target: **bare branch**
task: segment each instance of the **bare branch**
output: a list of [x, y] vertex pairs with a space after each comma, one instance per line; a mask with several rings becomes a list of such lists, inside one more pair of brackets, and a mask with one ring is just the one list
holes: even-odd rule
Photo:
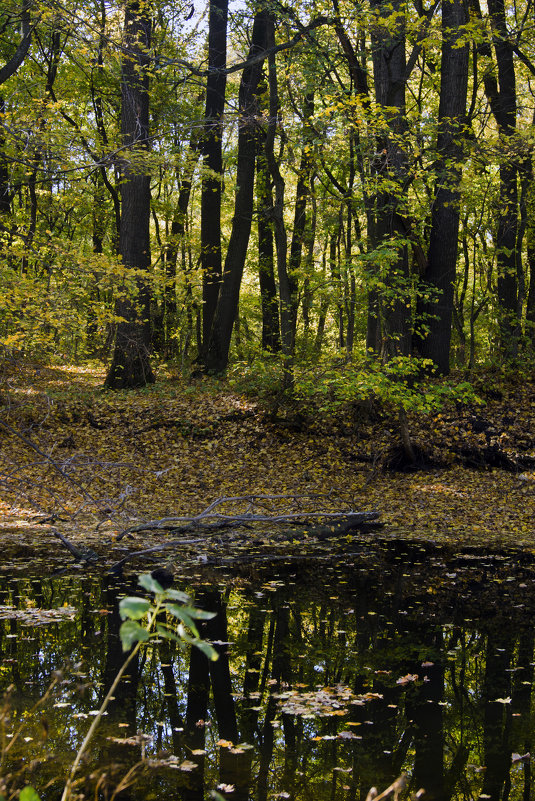
[[[207, 528], [215, 528], [232, 525], [240, 526], [255, 523], [279, 524], [299, 522], [305, 525], [312, 520], [316, 521], [321, 520], [327, 524], [341, 521], [346, 524], [345, 528], [349, 529], [377, 519], [380, 514], [376, 511], [357, 512], [353, 510], [339, 512], [318, 511], [312, 512], [300, 511], [275, 514], [259, 513], [256, 509], [266, 503], [290, 498], [295, 501], [309, 496], [287, 495], [253, 495], [249, 496], [223, 497], [217, 499], [197, 515], [167, 517], [150, 521], [125, 529], [118, 535], [117, 540], [122, 539], [125, 535], [150, 530], [172, 530], [179, 525], [192, 529]], [[230, 503], [247, 503], [245, 511], [237, 514], [230, 514], [216, 510], [220, 505]]]

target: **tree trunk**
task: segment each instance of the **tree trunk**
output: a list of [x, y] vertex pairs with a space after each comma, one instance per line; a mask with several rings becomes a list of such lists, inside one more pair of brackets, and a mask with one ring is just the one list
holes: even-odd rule
[[[228, 362], [231, 337], [239, 299], [239, 294], [252, 223], [256, 150], [256, 93], [262, 70], [263, 60], [258, 61], [244, 68], [240, 84], [239, 97], [240, 116], [239, 121], [235, 206], [231, 233], [225, 263], [225, 268], [204, 366], [209, 372], [220, 373], [226, 369]], [[266, 48], [266, 40], [268, 11], [262, 10], [257, 12], [254, 19], [249, 58], [261, 54]]]
[[[493, 70], [488, 70], [484, 77], [484, 88], [504, 146], [504, 152], [500, 166], [500, 184], [498, 217], [496, 233], [497, 259], [497, 288], [499, 311], [500, 346], [503, 355], [509, 358], [517, 356], [520, 331], [520, 311], [518, 307], [518, 268], [520, 257], [518, 250], [518, 197], [517, 180], [518, 166], [515, 158], [509, 153], [510, 141], [516, 132], [517, 97], [513, 46], [509, 37], [504, 0], [489, 0], [488, 6], [493, 33], [498, 81]], [[483, 55], [491, 55], [490, 45], [484, 42], [479, 49]]]
[[12, 193], [9, 183], [9, 163], [5, 155], [6, 137], [2, 125], [5, 112], [5, 102], [4, 97], [0, 94], [0, 232], [4, 231], [7, 227], [11, 227], [8, 221], [11, 214], [11, 207]]
[[[192, 308], [190, 271], [186, 257], [186, 247], [185, 242], [187, 215], [191, 192], [194, 172], [198, 162], [200, 150], [198, 133], [195, 129], [191, 135], [188, 151], [184, 163], [182, 174], [177, 170], [177, 181], [179, 185], [179, 194], [171, 222], [170, 237], [164, 252], [166, 283], [163, 301], [164, 307], [163, 312], [166, 331], [166, 352], [170, 354], [178, 351], [179, 342], [174, 335], [181, 322], [181, 318], [186, 317], [187, 323], [187, 330], [186, 337], [191, 338], [192, 327], [191, 322]], [[177, 290], [179, 282], [179, 253], [181, 257], [181, 267], [185, 285], [184, 290], [185, 298], [179, 312], [177, 301]]]
[[16, 29], [21, 27], [21, 39], [15, 51], [5, 64], [0, 69], [0, 86], [4, 83], [16, 72], [23, 62], [30, 48], [32, 35], [32, 29], [30, 15], [30, 10], [32, 3], [28, 0], [22, 0], [20, 15], [7, 12], [2, 13], [0, 20], [3, 34], [11, 26]]
[[312, 166], [312, 156], [311, 143], [313, 134], [310, 128], [310, 121], [314, 111], [314, 92], [309, 92], [305, 95], [303, 107], [303, 135], [301, 156], [297, 180], [293, 227], [289, 258], [289, 274], [291, 285], [291, 314], [292, 342], [295, 343], [297, 316], [299, 277], [301, 268], [303, 244], [306, 240], [307, 216], [307, 204], [310, 194], [310, 178]]
[[[150, 178], [146, 161], [149, 144], [149, 103], [148, 80], [149, 53], [151, 41], [151, 19], [148, 5], [137, 0], [130, 0], [126, 6], [121, 88], [121, 133], [126, 154], [122, 163], [120, 253], [125, 269], [148, 271], [151, 263], [150, 246]], [[114, 352], [105, 385], [113, 389], [123, 389], [143, 386], [155, 380], [149, 361], [150, 333], [150, 292], [145, 278], [142, 274], [137, 280], [137, 298], [130, 297], [123, 286], [116, 302], [115, 314], [122, 319], [118, 324]]]
[[204, 169], [201, 194], [201, 255], [203, 302], [203, 350], [207, 348], [217, 304], [222, 272], [221, 237], [221, 207], [223, 172], [222, 143], [223, 123], [226, 83], [225, 65], [226, 67], [228, 0], [210, 0], [208, 44], [208, 77], [207, 81], [204, 129], [201, 145]]
[[257, 160], [258, 233], [259, 265], [259, 276], [262, 318], [262, 351], [278, 352], [280, 348], [280, 331], [277, 294], [274, 271], [274, 250], [272, 212], [273, 204], [272, 189], [267, 162], [263, 148], [261, 140]]
[[[406, 57], [405, 52], [405, 20], [403, 4], [398, 0], [392, 4], [377, 0], [373, 0], [372, 8], [376, 16], [372, 37], [374, 78], [376, 101], [382, 112], [377, 139], [377, 153], [373, 168], [379, 184], [375, 202], [375, 216], [372, 245], [378, 251], [369, 300], [368, 316], [375, 319], [379, 312], [379, 342], [373, 343], [385, 360], [399, 353], [406, 354], [410, 352], [410, 306], [408, 281], [409, 277], [407, 244], [398, 241], [402, 232], [399, 220], [407, 171], [407, 159], [402, 140], [407, 126], [405, 110]], [[371, 332], [375, 327], [370, 321], [368, 327]]]
[[[280, 120], [278, 80], [275, 56], [272, 52], [268, 60], [269, 104], [269, 121], [265, 146], [265, 154], [274, 186], [275, 197], [272, 211], [274, 224], [279, 292], [281, 348], [284, 359], [284, 387], [289, 387], [292, 382], [292, 359], [294, 351], [294, 336], [292, 304], [294, 287], [288, 270], [287, 247], [287, 239], [284, 214], [285, 183], [274, 150], [276, 130]], [[271, 49], [274, 44], [274, 19], [270, 16], [268, 24], [268, 45]]]
[[465, 0], [452, 0], [442, 4], [442, 36], [441, 83], [439, 109], [439, 127], [437, 141], [437, 181], [433, 207], [427, 270], [425, 277], [436, 296], [422, 306], [425, 316], [422, 322], [427, 331], [419, 347], [421, 355], [432, 360], [444, 376], [449, 371], [451, 335], [460, 214], [459, 203], [459, 185], [461, 177], [462, 131], [466, 109], [468, 78], [469, 48], [467, 44], [459, 46], [463, 26], [468, 22], [468, 12]]
[[529, 278], [526, 305], [526, 338], [530, 343], [532, 350], [535, 342], [535, 216], [534, 212], [535, 208], [535, 184], [533, 178], [533, 174], [531, 174], [526, 200], [527, 212], [526, 240], [527, 262], [529, 269]]

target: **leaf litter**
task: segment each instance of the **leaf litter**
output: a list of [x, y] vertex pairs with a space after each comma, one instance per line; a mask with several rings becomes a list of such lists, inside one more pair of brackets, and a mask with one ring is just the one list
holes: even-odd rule
[[[374, 510], [380, 513], [381, 537], [427, 541], [440, 545], [495, 550], [520, 547], [534, 554], [535, 473], [527, 466], [535, 457], [535, 386], [525, 381], [481, 381], [477, 390], [487, 403], [481, 407], [452, 407], [434, 415], [409, 415], [411, 435], [427, 458], [420, 470], [388, 471], [389, 456], [400, 440], [396, 420], [380, 407], [373, 415], [352, 404], [334, 414], [302, 409], [297, 417], [274, 418], [251, 399], [234, 393], [224, 381], [188, 383], [169, 375], [153, 387], [135, 392], [102, 392], [103, 370], [41, 366], [38, 373], [21, 364], [7, 379], [2, 418], [10, 428], [0, 432], [0, 531], [4, 556], [2, 570], [8, 571], [24, 558], [48, 558], [52, 570], [70, 561], [51, 536], [50, 528], [57, 527], [71, 542], [91, 549], [108, 564], [133, 551], [165, 544], [171, 535], [164, 531], [131, 531], [126, 545], [116, 541], [120, 532], [154, 519], [199, 513], [217, 498], [268, 494], [282, 498], [276, 511], [289, 511], [287, 497], [309, 499], [308, 511], [323, 510]], [[241, 558], [283, 550], [299, 556], [307, 552], [309, 544], [326, 553], [350, 546], [353, 535], [318, 545], [301, 529], [301, 540], [292, 529], [255, 531], [244, 528], [206, 536], [204, 543], [179, 544], [181, 558], [194, 561], [204, 554], [207, 562], [236, 552]], [[378, 537], [372, 529], [366, 538]]]

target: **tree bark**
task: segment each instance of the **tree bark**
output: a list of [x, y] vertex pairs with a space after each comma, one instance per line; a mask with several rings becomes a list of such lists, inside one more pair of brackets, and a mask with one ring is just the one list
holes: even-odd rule
[[[283, 384], [285, 389], [290, 388], [293, 382], [294, 329], [293, 322], [294, 315], [292, 311], [296, 292], [288, 267], [288, 246], [284, 214], [285, 182], [275, 155], [274, 146], [277, 127], [280, 121], [280, 111], [277, 68], [275, 55], [272, 51], [268, 59], [269, 109], [269, 121], [265, 145], [265, 154], [274, 187], [274, 201], [272, 210], [276, 250], [277, 270], [279, 289], [279, 310], [280, 316], [281, 350], [284, 360], [284, 373]], [[275, 44], [274, 24], [273, 17], [269, 16], [267, 45], [271, 50]]]
[[468, 80], [469, 48], [467, 44], [459, 46], [462, 28], [468, 21], [468, 10], [465, 0], [451, 0], [442, 4], [442, 36], [441, 81], [437, 146], [437, 180], [433, 207], [427, 270], [424, 277], [436, 296], [423, 305], [424, 319], [419, 322], [427, 329], [427, 334], [421, 338], [420, 352], [422, 356], [431, 359], [443, 375], [449, 373], [451, 335], [460, 214], [459, 203], [459, 187], [462, 171], [462, 131], [466, 110]]
[[257, 157], [257, 187], [258, 221], [259, 276], [262, 320], [262, 351], [275, 352], [280, 351], [280, 330], [277, 295], [274, 271], [274, 250], [272, 214], [273, 204], [272, 189], [268, 166], [264, 150], [264, 142], [259, 141], [259, 151]]
[[208, 71], [204, 128], [201, 144], [204, 169], [201, 194], [201, 257], [203, 300], [203, 349], [208, 347], [210, 333], [216, 309], [222, 273], [221, 236], [221, 209], [223, 170], [222, 145], [223, 124], [226, 84], [226, 75], [224, 70], [226, 65], [228, 0], [210, 0], [208, 44]]
[[[121, 132], [126, 155], [122, 162], [120, 253], [125, 269], [148, 271], [151, 263], [150, 242], [150, 177], [146, 160], [149, 147], [149, 85], [148, 71], [151, 40], [151, 19], [149, 6], [141, 0], [129, 0], [126, 6], [122, 67], [121, 94]], [[143, 274], [137, 278], [137, 298], [130, 297], [123, 285], [116, 301], [115, 314], [122, 319], [118, 324], [113, 358], [104, 384], [111, 389], [124, 389], [144, 386], [155, 381], [149, 359], [150, 337], [150, 292]]]
[[299, 276], [301, 269], [303, 245], [306, 241], [307, 215], [307, 205], [310, 194], [310, 178], [312, 167], [312, 152], [311, 148], [312, 134], [310, 127], [310, 121], [314, 111], [314, 94], [312, 90], [305, 95], [303, 105], [303, 127], [301, 156], [297, 179], [293, 226], [289, 258], [289, 273], [291, 285], [291, 314], [292, 342], [295, 347], [295, 341], [297, 322]]
[[[518, 270], [521, 256], [518, 250], [518, 193], [517, 182], [518, 166], [516, 158], [508, 152], [510, 140], [516, 132], [517, 96], [513, 44], [510, 40], [507, 24], [504, 0], [489, 0], [488, 5], [493, 34], [498, 80], [493, 71], [488, 70], [484, 77], [484, 88], [504, 146], [500, 167], [499, 209], [496, 231], [497, 261], [497, 288], [499, 311], [500, 348], [506, 359], [517, 356], [520, 331], [521, 310], [518, 303]], [[490, 45], [483, 43], [479, 49], [483, 55], [491, 55]]]
[[376, 102], [382, 110], [383, 119], [379, 122], [380, 128], [377, 135], [377, 152], [373, 167], [378, 183], [378, 190], [375, 200], [375, 217], [371, 234], [373, 248], [378, 252], [371, 279], [372, 287], [369, 298], [368, 317], [368, 329], [375, 333], [375, 342], [370, 342], [370, 346], [377, 350], [384, 360], [398, 354], [408, 354], [411, 348], [409, 325], [410, 314], [408, 253], [406, 244], [398, 241], [404, 233], [399, 218], [407, 169], [407, 158], [402, 142], [407, 126], [405, 111], [405, 85], [406, 81], [405, 26], [404, 5], [398, 0], [392, 4], [377, 0], [373, 0], [372, 9], [375, 14], [375, 24], [372, 32], [373, 66]]
[[[246, 67], [242, 74], [239, 93], [239, 117], [238, 150], [235, 203], [231, 234], [226, 257], [224, 273], [205, 361], [205, 367], [209, 372], [220, 373], [226, 369], [228, 362], [231, 336], [238, 305], [240, 288], [252, 224], [256, 151], [256, 93], [262, 70], [263, 60], [258, 60]], [[255, 15], [249, 52], [249, 60], [265, 51], [268, 19], [268, 11], [260, 10]]]
[[8, 12], [0, 12], [0, 27], [4, 30], [11, 25], [17, 28], [21, 22], [22, 34], [21, 39], [14, 53], [4, 66], [0, 68], [0, 86], [4, 83], [16, 72], [23, 62], [30, 48], [32, 35], [32, 29], [30, 17], [30, 10], [31, 2], [28, 0], [23, 0], [21, 6], [21, 11], [20, 15], [12, 15]]

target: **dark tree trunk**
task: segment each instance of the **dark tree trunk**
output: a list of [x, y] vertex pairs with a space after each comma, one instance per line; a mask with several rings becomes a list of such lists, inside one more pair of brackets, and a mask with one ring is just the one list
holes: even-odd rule
[[526, 305], [526, 337], [533, 349], [535, 341], [535, 217], [533, 213], [535, 206], [535, 186], [532, 173], [531, 172], [526, 202], [527, 210], [526, 243], [527, 261], [527, 265], [529, 269], [529, 278]]
[[[100, 161], [105, 161], [104, 154], [109, 152], [110, 146], [104, 119], [104, 105], [101, 90], [96, 85], [96, 76], [104, 74], [104, 51], [108, 44], [106, 5], [105, 0], [100, 0], [99, 33], [99, 40], [96, 64], [98, 69], [92, 70], [91, 75], [90, 91], [99, 143], [99, 147], [101, 155]], [[117, 253], [119, 245], [121, 208], [118, 188], [109, 180], [106, 166], [101, 162], [100, 169], [100, 175], [110, 195], [113, 204], [114, 216], [114, 231], [112, 235], [112, 244], [113, 252]]]
[[8, 220], [11, 212], [11, 207], [12, 193], [10, 188], [8, 162], [6, 158], [5, 151], [6, 139], [4, 129], [2, 126], [3, 119], [5, 112], [5, 102], [4, 97], [0, 94], [0, 232], [6, 229], [6, 220]]
[[306, 240], [305, 232], [307, 225], [307, 205], [310, 194], [310, 178], [312, 166], [312, 152], [310, 145], [312, 134], [310, 127], [310, 121], [314, 111], [314, 95], [312, 91], [305, 95], [303, 113], [303, 140], [301, 156], [297, 180], [292, 237], [290, 245], [289, 263], [288, 267], [292, 288], [292, 304], [291, 313], [292, 341], [295, 342], [297, 319], [299, 276], [301, 268], [303, 244]]
[[[150, 178], [145, 158], [149, 145], [149, 114], [148, 69], [151, 38], [151, 19], [148, 5], [138, 0], [129, 0], [125, 10], [125, 25], [122, 68], [121, 97], [122, 104], [121, 129], [126, 155], [122, 163], [120, 252], [125, 269], [148, 271], [150, 267]], [[150, 335], [150, 292], [144, 276], [137, 279], [137, 298], [131, 298], [124, 287], [120, 288], [115, 313], [122, 321], [118, 323], [113, 358], [105, 383], [111, 389], [123, 389], [143, 386], [155, 380], [149, 361]]]
[[[262, 70], [263, 61], [260, 60], [244, 69], [240, 83], [239, 98], [240, 117], [239, 122], [235, 204], [231, 233], [225, 263], [225, 268], [204, 366], [208, 371], [218, 373], [223, 371], [227, 368], [232, 331], [238, 306], [240, 288], [252, 224], [256, 151], [256, 93]], [[249, 58], [261, 54], [266, 48], [266, 38], [268, 18], [268, 11], [262, 10], [255, 15], [253, 26]]]
[[[375, 217], [372, 234], [372, 246], [378, 250], [378, 260], [372, 277], [372, 290], [369, 297], [368, 316], [373, 319], [368, 322], [369, 332], [375, 331], [375, 341], [372, 345], [386, 360], [397, 353], [406, 354], [410, 352], [410, 304], [408, 286], [408, 256], [406, 244], [396, 242], [402, 232], [400, 215], [407, 170], [407, 158], [403, 148], [402, 139], [406, 129], [405, 104], [406, 65], [404, 8], [400, 0], [395, 0], [393, 5], [382, 0], [373, 0], [372, 7], [377, 15], [375, 28], [372, 33], [374, 79], [376, 100], [383, 113], [382, 128], [377, 137], [377, 154], [374, 165], [374, 171], [380, 184], [375, 203]], [[374, 283], [385, 287], [379, 293]], [[379, 332], [376, 328], [377, 315], [379, 314]]]
[[208, 347], [210, 333], [216, 309], [222, 273], [221, 236], [221, 206], [223, 173], [222, 140], [226, 82], [225, 74], [228, 6], [228, 0], [210, 0], [208, 44], [208, 72], [204, 129], [201, 145], [204, 169], [201, 197], [201, 256], [203, 299], [203, 351]]
[[511, 766], [511, 710], [508, 705], [496, 702], [496, 698], [504, 698], [510, 695], [511, 681], [511, 673], [509, 672], [514, 644], [510, 631], [498, 631], [498, 633], [488, 635], [485, 658], [485, 673], [483, 689], [484, 716], [483, 721], [483, 740], [485, 769], [481, 794], [490, 801], [498, 801], [508, 797], [503, 794], [504, 788], [508, 783]]
[[423, 306], [424, 318], [421, 322], [427, 330], [427, 335], [423, 337], [419, 348], [421, 355], [432, 360], [441, 374], [447, 374], [449, 370], [451, 335], [460, 214], [459, 203], [459, 184], [461, 176], [462, 142], [462, 129], [466, 112], [469, 54], [469, 45], [459, 46], [462, 28], [468, 21], [468, 12], [466, 0], [454, 0], [442, 3], [442, 36], [441, 83], [439, 109], [439, 126], [437, 142], [437, 181], [433, 207], [427, 270], [424, 277], [436, 296]]
[[273, 202], [272, 191], [267, 162], [261, 140], [257, 161], [257, 181], [258, 227], [259, 274], [262, 320], [262, 350], [277, 353], [280, 349], [280, 331], [277, 292], [274, 271], [274, 247], [272, 214]]
[[[507, 26], [504, 0], [489, 0], [488, 6], [493, 33], [498, 80], [494, 72], [490, 70], [484, 75], [484, 87], [506, 151], [500, 166], [500, 184], [498, 218], [496, 234], [497, 256], [497, 289], [499, 309], [500, 344], [503, 355], [510, 358], [517, 355], [520, 330], [521, 310], [518, 303], [518, 270], [520, 259], [518, 236], [519, 219], [517, 178], [518, 166], [516, 158], [508, 153], [510, 139], [515, 135], [517, 106], [515, 69], [513, 47]], [[484, 42], [478, 49], [484, 55], [491, 55], [490, 45]]]
[[191, 340], [192, 324], [192, 309], [190, 271], [186, 254], [186, 246], [185, 239], [188, 209], [191, 193], [193, 175], [199, 158], [200, 146], [198, 134], [195, 129], [192, 133], [182, 175], [177, 172], [177, 179], [179, 183], [179, 193], [171, 224], [170, 236], [164, 253], [166, 277], [166, 284], [163, 302], [164, 307], [163, 311], [166, 334], [166, 353], [177, 352], [179, 341], [173, 335], [180, 323], [180, 314], [177, 302], [177, 287], [179, 276], [179, 253], [181, 257], [181, 267], [185, 284], [185, 309], [180, 310], [185, 313], [187, 320], [187, 327], [186, 340]]
[[32, 30], [30, 15], [30, 9], [32, 4], [30, 0], [22, 0], [20, 15], [11, 14], [8, 12], [0, 12], [0, 28], [4, 31], [12, 26], [16, 30], [21, 28], [21, 39], [15, 51], [5, 64], [0, 69], [0, 86], [4, 83], [16, 72], [23, 62], [29, 50], [31, 44]]
[[[287, 254], [288, 250], [284, 213], [285, 183], [274, 150], [274, 146], [277, 127], [280, 121], [280, 111], [277, 68], [275, 55], [272, 51], [268, 59], [269, 109], [269, 118], [265, 146], [265, 154], [274, 187], [274, 201], [272, 210], [276, 250], [280, 316], [281, 348], [284, 359], [284, 371], [283, 386], [286, 391], [293, 384], [293, 360], [295, 340], [295, 331], [293, 322], [295, 315], [293, 310], [296, 303], [297, 288], [289, 271]], [[275, 43], [275, 36], [273, 15], [269, 15], [268, 22], [267, 46], [272, 49]]]

